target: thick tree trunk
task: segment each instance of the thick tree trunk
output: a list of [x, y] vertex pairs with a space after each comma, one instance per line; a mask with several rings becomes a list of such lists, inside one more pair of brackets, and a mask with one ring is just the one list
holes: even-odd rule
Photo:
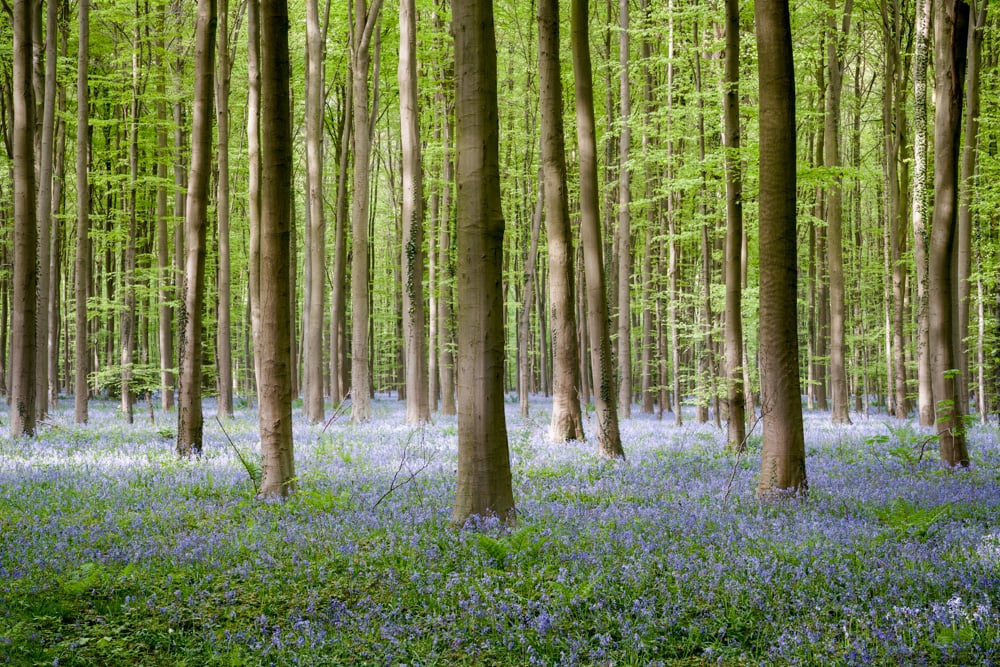
[[260, 334], [255, 337], [262, 375], [259, 386], [260, 401], [259, 422], [262, 456], [260, 497], [285, 497], [294, 489], [295, 481], [293, 450], [291, 402], [292, 398], [291, 291], [291, 249], [288, 242], [291, 220], [292, 139], [291, 134], [289, 92], [288, 14], [286, 0], [262, 0], [260, 5], [261, 145], [261, 202], [259, 275], [268, 277], [260, 283]]
[[324, 373], [323, 356], [323, 327], [325, 297], [324, 290], [326, 275], [326, 227], [323, 197], [323, 135], [325, 83], [325, 35], [320, 24], [318, 0], [307, 0], [306, 5], [307, 74], [306, 79], [306, 161], [307, 197], [309, 234], [306, 252], [309, 260], [307, 319], [305, 335], [305, 366], [306, 390], [304, 410], [307, 419], [312, 423], [324, 421], [323, 380]]
[[401, 217], [403, 256], [401, 260], [403, 271], [403, 328], [406, 362], [406, 420], [411, 423], [428, 421], [430, 417], [428, 397], [427, 352], [425, 332], [423, 223], [423, 191], [418, 99], [416, 36], [417, 18], [414, 0], [400, 0], [400, 46], [398, 70], [402, 156], [402, 213]]
[[760, 342], [763, 401], [763, 446], [758, 497], [773, 497], [780, 493], [804, 493], [807, 488], [804, 441], [799, 378], [796, 294], [797, 290], [796, 213], [796, 154], [795, 91], [788, 0], [757, 0], [755, 8], [760, 94], [760, 227], [759, 238], [760, 274]]
[[13, 7], [13, 130], [12, 134], [14, 185], [13, 265], [11, 339], [12, 343], [11, 358], [10, 431], [13, 437], [34, 435], [37, 417], [36, 400], [36, 384], [37, 346], [36, 333], [37, 305], [36, 292], [38, 277], [37, 259], [38, 241], [35, 178], [34, 134], [35, 130], [35, 104], [32, 83], [33, 62], [32, 43], [33, 11], [29, 0], [16, 0]]
[[381, 5], [381, 0], [375, 0], [369, 8], [365, 0], [354, 0], [354, 24], [351, 47], [351, 59], [353, 94], [353, 126], [354, 160], [352, 203], [352, 252], [351, 289], [352, 325], [351, 349], [352, 363], [352, 420], [356, 422], [365, 421], [371, 417], [371, 403], [372, 383], [369, 354], [370, 310], [369, 214], [369, 194], [370, 190], [369, 167], [371, 144], [368, 98], [368, 80], [371, 58], [370, 48], [372, 35]]
[[216, 0], [199, 0], [196, 30], [194, 105], [191, 140], [191, 159], [184, 227], [185, 260], [182, 296], [179, 395], [177, 442], [177, 453], [182, 456], [200, 455], [202, 449], [203, 421], [201, 397], [202, 341], [206, 245], [205, 243], [211, 162], [216, 16]]
[[[849, 424], [849, 396], [845, 356], [845, 321], [842, 217], [843, 213], [842, 176], [836, 173], [828, 190], [827, 203], [827, 261], [830, 279], [830, 385], [832, 397], [831, 417], [832, 423]], [[827, 62], [829, 77], [828, 91], [826, 96], [824, 161], [827, 168], [839, 169], [842, 163], [840, 152], [841, 132], [841, 103], [843, 83], [843, 53], [850, 26], [850, 21], [853, 4], [852, 0], [846, 0], [843, 8], [842, 27], [838, 32], [834, 11], [836, 0], [830, 0], [831, 11], [828, 17]]]
[[75, 292], [75, 379], [74, 384], [75, 422], [82, 425], [88, 421], [88, 409], [89, 389], [88, 383], [89, 359], [87, 302], [91, 271], [89, 229], [90, 192], [88, 180], [88, 162], [90, 145], [88, 128], [89, 118], [88, 91], [89, 49], [89, 0], [79, 0], [78, 15], [77, 102], [76, 157], [77, 224], [75, 270], [76, 277]]
[[457, 277], [463, 289], [458, 290], [458, 438], [459, 442], [458, 481], [451, 521], [459, 526], [472, 516], [496, 516], [505, 522], [514, 520], [514, 506], [503, 400], [504, 344], [501, 280], [504, 222], [502, 215], [499, 170], [496, 52], [492, 4], [491, 0], [456, 0], [453, 4], [452, 32], [455, 40], [456, 100], [457, 246]]
[[582, 421], [579, 391], [579, 354], [576, 337], [576, 317], [572, 235], [570, 227], [566, 181], [565, 143], [562, 116], [563, 99], [559, 57], [559, 13], [558, 0], [539, 0], [538, 8], [541, 138], [541, 152], [549, 267], [549, 298], [553, 347], [553, 402], [549, 439], [555, 442], [585, 439]]
[[594, 398], [599, 453], [610, 458], [624, 458], [615, 403], [614, 368], [611, 352], [608, 311], [600, 218], [596, 135], [594, 118], [593, 83], [588, 30], [588, 0], [573, 0], [571, 22], [576, 118], [580, 173], [581, 243], [583, 247], [587, 298], [587, 322], [591, 347], [590, 356], [594, 387]]
[[727, 446], [731, 451], [743, 447], [746, 436], [746, 410], [743, 377], [743, 344], [741, 303], [742, 291], [742, 247], [743, 227], [742, 204], [742, 167], [740, 154], [739, 81], [740, 16], [738, 0], [726, 0], [725, 86], [723, 100], [726, 183], [725, 295], [725, 349], [727, 378], [726, 393], [729, 410], [727, 424]]
[[962, 0], [940, 0], [936, 6], [934, 18], [935, 48], [935, 121], [934, 182], [935, 196], [928, 267], [929, 279], [929, 314], [933, 392], [935, 399], [935, 418], [942, 462], [950, 466], [969, 466], [963, 418], [965, 412], [958, 388], [956, 344], [952, 322], [957, 309], [952, 260], [957, 238], [958, 170], [959, 145], [969, 16], [969, 6]]
[[228, 20], [229, 0], [218, 0], [218, 71], [216, 80], [217, 108], [217, 134], [218, 138], [217, 155], [218, 180], [217, 197], [218, 251], [217, 375], [218, 387], [217, 412], [230, 418], [233, 414], [233, 381], [232, 358], [231, 307], [230, 213], [229, 152], [229, 107], [231, 66], [229, 55], [230, 46]]

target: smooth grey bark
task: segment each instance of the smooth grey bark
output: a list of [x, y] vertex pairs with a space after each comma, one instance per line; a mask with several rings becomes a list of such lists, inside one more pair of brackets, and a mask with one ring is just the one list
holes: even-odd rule
[[526, 419], [530, 414], [529, 397], [531, 382], [531, 366], [529, 354], [529, 343], [531, 336], [531, 314], [534, 307], [535, 285], [537, 278], [537, 254], [544, 201], [544, 182], [541, 172], [539, 172], [537, 198], [531, 222], [529, 249], [525, 259], [524, 272], [525, 280], [522, 291], [521, 307], [518, 318], [518, 386], [520, 415]]
[[797, 308], [796, 159], [795, 86], [788, 0], [756, 0], [755, 9], [760, 103], [759, 126], [760, 145], [759, 244], [760, 268], [760, 347], [762, 387], [763, 441], [758, 496], [764, 498], [803, 493], [807, 488], [798, 356]]
[[89, 227], [90, 191], [88, 180], [88, 163], [90, 146], [88, 129], [89, 117], [88, 89], [89, 53], [89, 0], [79, 0], [78, 9], [77, 105], [76, 158], [77, 223], [75, 270], [76, 279], [75, 290], [75, 319], [74, 420], [78, 425], [88, 422], [88, 409], [89, 389], [88, 382], [89, 362], [87, 299], [91, 273]]
[[632, 388], [631, 329], [631, 275], [632, 271], [630, 166], [629, 162], [631, 139], [630, 117], [631, 109], [629, 66], [629, 0], [619, 0], [619, 111], [620, 121], [618, 167], [618, 301], [617, 305], [618, 351], [618, 363], [621, 374], [619, 381], [618, 396], [619, 407], [624, 419], [631, 418]]
[[229, 134], [230, 128], [229, 98], [231, 73], [229, 27], [229, 0], [218, 0], [218, 63], [216, 80], [217, 110], [217, 164], [218, 176], [216, 209], [218, 242], [217, 325], [217, 352], [218, 414], [229, 417], [233, 416], [233, 391], [231, 303], [230, 204]]
[[496, 54], [492, 0], [454, 0], [451, 30], [455, 40], [456, 102], [457, 252], [457, 279], [463, 288], [458, 291], [458, 481], [451, 517], [452, 524], [463, 525], [472, 517], [497, 516], [502, 522], [513, 522], [515, 514], [503, 397], [504, 354], [502, 280], [504, 223], [501, 209]]

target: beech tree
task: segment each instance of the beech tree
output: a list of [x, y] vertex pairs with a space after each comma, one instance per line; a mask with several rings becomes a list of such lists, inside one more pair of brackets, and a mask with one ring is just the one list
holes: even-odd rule
[[503, 396], [504, 348], [501, 281], [504, 223], [500, 202], [499, 127], [497, 105], [497, 70], [492, 0], [454, 0], [452, 10], [452, 33], [455, 39], [457, 243], [458, 317], [458, 482], [451, 520], [460, 526], [473, 516], [495, 516], [505, 522], [514, 520], [514, 506]]
[[797, 312], [796, 153], [795, 88], [788, 0], [758, 0], [755, 5], [756, 32], [760, 102], [759, 127], [760, 155], [759, 233], [760, 275], [760, 357], [762, 390], [763, 444], [758, 496], [769, 497], [781, 492], [801, 493], [807, 489], [798, 356]]
[[89, 363], [89, 349], [87, 300], [90, 282], [90, 247], [89, 232], [90, 192], [88, 176], [88, 164], [90, 143], [88, 130], [89, 118], [88, 90], [89, 54], [89, 0], [79, 0], [78, 11], [77, 103], [76, 160], [77, 222], [76, 227], [75, 290], [75, 350], [74, 383], [75, 423], [80, 424], [88, 422], [88, 409], [89, 389], [88, 381]]

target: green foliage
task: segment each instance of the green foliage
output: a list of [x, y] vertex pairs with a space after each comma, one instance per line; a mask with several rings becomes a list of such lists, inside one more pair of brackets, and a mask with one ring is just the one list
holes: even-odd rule
[[952, 505], [948, 503], [933, 507], [921, 507], [914, 503], [905, 499], [897, 498], [884, 507], [874, 509], [874, 514], [888, 526], [888, 532], [884, 534], [886, 538], [891, 537], [914, 539], [921, 542], [931, 538], [938, 530], [937, 524], [949, 518], [952, 512]]

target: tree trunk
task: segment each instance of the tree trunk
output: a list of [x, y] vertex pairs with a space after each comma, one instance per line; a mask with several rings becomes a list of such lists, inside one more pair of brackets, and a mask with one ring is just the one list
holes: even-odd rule
[[307, 323], [305, 334], [305, 366], [306, 392], [304, 406], [305, 415], [310, 424], [324, 421], [323, 380], [324, 373], [323, 356], [323, 322], [325, 298], [324, 290], [326, 274], [326, 227], [323, 197], [323, 136], [325, 81], [325, 35], [320, 24], [318, 0], [306, 0], [306, 46], [307, 50], [306, 103], [306, 169], [309, 236], [306, 252], [309, 260]]
[[927, 127], [926, 88], [928, 29], [931, 0], [916, 0], [916, 32], [914, 43], [914, 156], [912, 212], [914, 243], [913, 255], [916, 266], [917, 288], [917, 323], [916, 338], [918, 378], [918, 407], [920, 426], [931, 426], [934, 422], [934, 398], [931, 371], [929, 329], [929, 310], [928, 295], [929, 285], [927, 212], [926, 175], [927, 149]]
[[229, 31], [228, 22], [229, 0], [218, 0], [218, 72], [216, 81], [218, 137], [217, 156], [218, 178], [217, 203], [218, 243], [218, 323], [217, 338], [218, 414], [229, 417], [233, 416], [233, 382], [232, 359], [231, 305], [230, 217], [229, 148], [229, 106], [231, 66], [229, 56]]
[[[451, 257], [451, 220], [454, 167], [452, 151], [452, 120], [454, 107], [452, 103], [445, 103], [443, 130], [443, 152], [441, 210], [441, 223], [439, 227], [438, 248], [439, 290], [438, 317], [438, 335], [439, 367], [441, 398], [441, 414], [452, 415], [456, 414], [454, 361], [452, 327], [453, 317], [453, 307], [454, 263]], [[444, 95], [442, 101], [448, 98]]]
[[351, 280], [352, 332], [351, 344], [352, 368], [352, 421], [367, 421], [371, 416], [371, 402], [372, 382], [369, 357], [370, 279], [369, 246], [369, 166], [371, 146], [370, 123], [368, 104], [368, 80], [371, 57], [370, 44], [382, 0], [375, 0], [369, 8], [365, 0], [354, 0], [354, 26], [351, 43], [351, 60], [353, 96], [354, 185], [352, 195], [352, 246], [353, 250]]
[[291, 203], [292, 142], [290, 120], [289, 85], [288, 16], [286, 0], [262, 0], [260, 6], [260, 70], [261, 174], [260, 265], [257, 273], [268, 278], [260, 283], [260, 333], [255, 338], [262, 376], [259, 380], [259, 422], [262, 456], [260, 497], [285, 497], [294, 489], [295, 481], [293, 450], [291, 402], [292, 398], [291, 298], [291, 250], [288, 241], [291, 224]]
[[973, 2], [973, 13], [969, 17], [975, 21], [969, 28], [967, 60], [965, 132], [961, 166], [961, 181], [957, 236], [957, 300], [958, 316], [955, 320], [957, 327], [956, 337], [958, 368], [960, 372], [958, 385], [959, 399], [963, 411], [969, 410], [969, 389], [971, 381], [969, 352], [971, 291], [970, 277], [971, 271], [971, 244], [973, 223], [971, 205], [974, 189], [978, 146], [980, 106], [980, 72], [982, 56], [982, 44], [988, 0], [980, 0], [978, 10]]
[[345, 280], [347, 256], [346, 247], [346, 229], [348, 210], [347, 184], [351, 133], [352, 86], [348, 72], [348, 80], [344, 88], [344, 100], [340, 134], [340, 148], [338, 162], [336, 213], [334, 250], [334, 262], [332, 288], [330, 366], [332, 393], [331, 398], [334, 405], [340, 405], [349, 389], [344, 379], [346, 371], [346, 309]]
[[531, 313], [534, 306], [535, 285], [537, 278], [536, 263], [540, 229], [544, 203], [544, 182], [541, 172], [539, 172], [538, 185], [538, 194], [531, 222], [530, 243], [524, 270], [525, 280], [523, 288], [518, 324], [518, 386], [520, 414], [525, 419], [530, 413], [528, 398], [531, 384], [531, 370], [529, 346], [531, 335]]
[[559, 13], [558, 0], [540, 0], [538, 6], [540, 115], [541, 119], [541, 153], [549, 266], [549, 298], [553, 347], [553, 401], [549, 439], [555, 442], [585, 439], [582, 421], [579, 391], [579, 354], [576, 337], [576, 317], [572, 234], [570, 226], [566, 185], [566, 164], [562, 112], [563, 100], [559, 56]]
[[[162, 410], [171, 410], [174, 404], [173, 341], [173, 309], [170, 304], [174, 297], [172, 267], [169, 252], [167, 200], [167, 161], [169, 157], [166, 125], [167, 119], [164, 82], [161, 77], [158, 85], [157, 118], [157, 146], [158, 150], [156, 203], [157, 265], [159, 284], [159, 326], [158, 330], [161, 400]], [[160, 48], [165, 50], [165, 42], [161, 39]]]
[[89, 388], [88, 383], [89, 359], [87, 302], [91, 271], [89, 229], [90, 190], [88, 182], [88, 162], [90, 145], [88, 128], [89, 118], [88, 91], [89, 49], [89, 0], [79, 0], [78, 20], [77, 98], [76, 160], [77, 224], [75, 271], [76, 276], [75, 293], [75, 378], [74, 385], [75, 423], [84, 425], [88, 420]]
[[252, 347], [254, 351], [254, 375], [259, 401], [261, 385], [263, 381], [260, 359], [257, 352], [260, 346], [258, 339], [262, 329], [260, 307], [260, 266], [261, 192], [260, 95], [260, 0], [248, 0], [247, 24], [248, 54], [248, 97], [247, 106], [248, 200], [249, 254], [249, 293]]
[[743, 227], [742, 204], [742, 167], [740, 154], [739, 81], [740, 16], [738, 0], [726, 0], [725, 82], [723, 100], [726, 183], [725, 293], [725, 348], [727, 375], [727, 400], [729, 408], [727, 424], [727, 447], [732, 451], [743, 447], [746, 436], [746, 410], [743, 379], [742, 326], [741, 302], [742, 290], [742, 245]]
[[619, 112], [621, 124], [619, 137], [618, 176], [618, 295], [617, 311], [618, 341], [618, 362], [621, 373], [618, 392], [618, 399], [623, 418], [631, 418], [632, 386], [631, 333], [631, 305], [630, 294], [632, 261], [631, 242], [631, 223], [630, 206], [631, 202], [629, 161], [631, 137], [630, 120], [631, 111], [629, 75], [629, 0], [619, 0]]
[[[50, 304], [48, 314], [48, 327], [49, 335], [47, 364], [49, 377], [49, 393], [48, 400], [50, 409], [55, 410], [61, 388], [59, 373], [59, 361], [61, 330], [61, 324], [65, 321], [62, 308], [64, 297], [62, 281], [63, 270], [64, 227], [58, 216], [63, 206], [63, 192], [65, 177], [66, 120], [66, 95], [65, 86], [60, 86], [57, 95], [57, 106], [59, 110], [56, 134], [56, 155], [54, 159], [53, 189], [49, 216], [53, 225], [51, 237], [50, 268]], [[67, 52], [67, 30], [63, 29], [60, 35], [60, 55], [65, 59]], [[68, 382], [68, 372], [63, 379], [64, 383]]]
[[593, 85], [588, 26], [588, 0], [573, 0], [571, 22], [576, 118], [580, 174], [581, 242], [583, 247], [587, 298], [587, 323], [591, 348], [590, 355], [594, 389], [594, 399], [599, 453], [610, 458], [624, 458], [619, 430], [614, 382], [615, 378], [611, 350], [599, 202], [599, 187], [597, 169], [597, 148], [594, 116]]
[[[835, 173], [827, 195], [827, 261], [830, 279], [830, 385], [832, 397], [831, 417], [832, 423], [849, 424], [849, 397], [845, 357], [845, 321], [842, 224], [843, 212], [842, 177]], [[844, 5], [841, 30], [837, 31], [835, 8], [836, 0], [830, 0], [830, 13], [828, 17], [827, 60], [829, 83], [826, 99], [824, 161], [827, 168], [838, 170], [842, 163], [840, 152], [841, 130], [841, 102], [843, 83], [843, 53], [850, 27], [850, 21], [853, 4], [852, 0], [846, 0]]]
[[36, 376], [37, 346], [36, 333], [37, 305], [36, 292], [38, 277], [37, 259], [38, 241], [35, 178], [35, 155], [34, 151], [35, 107], [32, 79], [33, 66], [32, 33], [33, 11], [29, 0], [16, 0], [13, 6], [13, 130], [12, 134], [14, 179], [13, 280], [12, 288], [11, 357], [10, 432], [13, 437], [34, 436], [37, 416], [36, 401]]
[[952, 323], [957, 307], [952, 261], [957, 238], [958, 170], [959, 145], [969, 16], [969, 6], [962, 0], [940, 0], [935, 8], [934, 22], [935, 44], [935, 117], [934, 186], [935, 196], [928, 267], [929, 279], [929, 314], [933, 392], [935, 400], [935, 418], [942, 462], [950, 466], [969, 466], [969, 461], [963, 421], [964, 410], [958, 388], [956, 345]]
[[137, 202], [139, 155], [140, 67], [139, 57], [141, 53], [138, 24], [140, 8], [136, 1], [135, 10], [136, 24], [133, 31], [132, 64], [132, 97], [130, 106], [128, 225], [124, 267], [123, 306], [121, 323], [121, 409], [125, 414], [127, 423], [132, 424], [134, 419], [133, 410], [133, 391], [131, 383], [136, 344], [136, 295], [135, 286], [136, 274]]
[[496, 51], [491, 0], [456, 0], [453, 4], [452, 32], [455, 40], [457, 165], [457, 277], [463, 289], [458, 290], [458, 433], [459, 449], [457, 490], [451, 516], [452, 524], [462, 525], [473, 516], [496, 516], [503, 522], [514, 521], [514, 507], [503, 399], [504, 345], [501, 276], [504, 226], [502, 214], [499, 170]]
[[416, 36], [417, 19], [414, 0], [400, 0], [400, 46], [398, 71], [402, 152], [402, 215], [401, 219], [403, 254], [403, 330], [406, 360], [406, 420], [411, 423], [429, 421], [428, 380], [426, 363], [425, 314], [423, 283], [424, 269], [423, 232], [423, 192], [418, 99]]
[[782, 493], [804, 493], [807, 488], [804, 441], [799, 379], [797, 320], [796, 155], [795, 92], [788, 0], [758, 0], [755, 5], [760, 101], [759, 127], [760, 133], [759, 255], [760, 259], [760, 345], [763, 400], [763, 446], [758, 496], [768, 498]]
[[[58, 27], [58, 2], [51, 1], [46, 4], [44, 96], [43, 101], [40, 146], [38, 157], [37, 210], [36, 218], [38, 229], [38, 287], [36, 343], [36, 407], [38, 420], [43, 420], [47, 416], [49, 388], [48, 350], [50, 338], [51, 311], [54, 307], [50, 287], [52, 278], [51, 263], [51, 241], [56, 218], [52, 213], [53, 167], [53, 145], [55, 124], [57, 41]], [[40, 28], [40, 19], [36, 28]]]
[[196, 30], [194, 109], [192, 124], [190, 169], [184, 227], [185, 262], [182, 294], [179, 396], [177, 442], [177, 453], [182, 456], [200, 455], [202, 449], [203, 421], [201, 398], [202, 340], [206, 244], [205, 243], [211, 162], [216, 16], [216, 0], [198, 0], [198, 14]]

